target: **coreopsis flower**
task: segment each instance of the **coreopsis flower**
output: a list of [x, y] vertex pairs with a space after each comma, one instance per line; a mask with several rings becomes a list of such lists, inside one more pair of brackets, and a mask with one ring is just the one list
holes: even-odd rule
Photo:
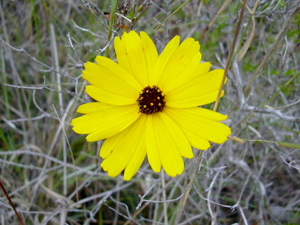
[[114, 45], [118, 62], [102, 56], [97, 56], [96, 63], [86, 62], [83, 76], [91, 85], [86, 85], [86, 93], [97, 102], [82, 104], [77, 110], [84, 116], [73, 119], [72, 123], [74, 131], [79, 134], [88, 134], [87, 141], [94, 142], [105, 139], [99, 154], [103, 159], [102, 167], [112, 178], [124, 171], [124, 179], [129, 180], [136, 174], [147, 156], [150, 165], [155, 172], [160, 172], [162, 168], [169, 175], [174, 177], [183, 173], [184, 169], [184, 158], [194, 158], [194, 153], [192, 147], [202, 150], [210, 149], [210, 142], [221, 144], [225, 142], [231, 133], [231, 129], [220, 121], [226, 120], [228, 116], [203, 108], [199, 107], [216, 101], [224, 74], [224, 70], [218, 69], [210, 71], [211, 63], [207, 62], [201, 63], [200, 43], [192, 38], [188, 38], [180, 44], [180, 37], [176, 36], [168, 44], [159, 56], [156, 46], [148, 35], [144, 32], [137, 33], [132, 31], [123, 34], [122, 38], [116, 37], [114, 41]]

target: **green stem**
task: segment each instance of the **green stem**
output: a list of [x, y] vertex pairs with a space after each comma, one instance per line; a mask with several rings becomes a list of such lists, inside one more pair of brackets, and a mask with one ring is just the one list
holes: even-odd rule
[[[108, 37], [108, 42], [112, 41], [111, 40], [114, 26], [115, 14], [117, 10], [118, 4], [118, 0], [112, 0], [111, 3], [112, 1], [111, 5], [110, 18], [109, 30]], [[109, 57], [109, 48], [107, 48], [106, 52], [106, 56]]]

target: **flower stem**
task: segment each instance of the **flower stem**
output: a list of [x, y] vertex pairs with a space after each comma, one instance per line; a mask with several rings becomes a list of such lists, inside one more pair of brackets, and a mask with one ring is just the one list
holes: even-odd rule
[[244, 0], [243, 5], [239, 19], [236, 29], [233, 41], [231, 47], [228, 57], [226, 66], [223, 78], [219, 91], [217, 99], [214, 106], [213, 111], [217, 111], [218, 106], [220, 99], [223, 87], [227, 76], [227, 72], [229, 69], [231, 62], [232, 57], [234, 50], [238, 35], [242, 21], [243, 17], [247, 2], [247, 0]]
[[0, 185], [5, 195], [9, 202], [16, 214], [19, 220], [21, 225], [25, 225], [25, 224], [22, 219], [20, 215], [14, 205], [5, 188], [0, 179]]
[[[114, 25], [115, 15], [117, 10], [118, 4], [118, 0], [112, 0], [111, 3], [110, 19], [109, 28], [108, 38], [108, 42], [110, 42], [112, 38], [112, 36]], [[107, 58], [109, 55], [109, 48], [107, 48], [106, 53]]]

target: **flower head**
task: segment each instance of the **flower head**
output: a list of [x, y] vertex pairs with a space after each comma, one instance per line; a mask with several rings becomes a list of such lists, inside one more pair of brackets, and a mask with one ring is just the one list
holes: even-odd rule
[[184, 158], [194, 158], [192, 147], [202, 150], [207, 150], [212, 142], [221, 144], [226, 141], [231, 133], [231, 129], [220, 121], [226, 120], [227, 116], [210, 110], [198, 107], [216, 101], [224, 74], [224, 70], [220, 69], [210, 71], [211, 64], [207, 62], [201, 63], [200, 44], [192, 38], [188, 38], [180, 44], [180, 37], [176, 36], [168, 44], [159, 56], [155, 45], [149, 36], [143, 31], [139, 35], [134, 31], [123, 34], [122, 38], [116, 37], [114, 42], [118, 63], [108, 58], [101, 56], [97, 56], [96, 63], [86, 62], [82, 77], [92, 84], [86, 86], [86, 93], [97, 101], [81, 105], [78, 109], [79, 113], [86, 114], [78, 118], [73, 119], [72, 124], [75, 132], [81, 134], [89, 134], [86, 141], [93, 142], [106, 139], [99, 154], [104, 160], [101, 166], [112, 177], [117, 176], [124, 170], [124, 180], [129, 180], [137, 173], [147, 155], [151, 168], [156, 172], [160, 172], [162, 167], [168, 175], [173, 177], [183, 173], [184, 169]]

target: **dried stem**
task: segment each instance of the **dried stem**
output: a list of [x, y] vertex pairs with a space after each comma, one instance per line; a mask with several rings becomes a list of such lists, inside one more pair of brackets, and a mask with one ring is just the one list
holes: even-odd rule
[[239, 19], [236, 29], [233, 42], [232, 43], [230, 51], [228, 57], [226, 67], [224, 73], [223, 80], [222, 78], [221, 86], [219, 89], [219, 91], [218, 96], [213, 109], [215, 111], [217, 111], [218, 106], [220, 99], [222, 91], [227, 75], [227, 73], [229, 69], [235, 46], [239, 32], [243, 17], [247, 2], [247, 0], [244, 0], [243, 5]]
[[266, 56], [259, 66], [249, 82], [245, 88], [245, 94], [248, 95], [250, 91], [250, 88], [256, 78], [259, 76], [260, 72], [265, 65], [268, 61], [271, 55], [282, 38], [286, 32], [289, 26], [293, 20], [295, 16], [299, 13], [300, 9], [300, 6], [298, 6], [285, 23], [282, 30], [281, 31], [277, 37], [274, 43], [270, 49], [269, 50]]
[[15, 206], [14, 205], [14, 204], [8, 194], [2, 182], [1, 181], [0, 179], [0, 185], [5, 195], [13, 209], [17, 216], [19, 220], [21, 225], [25, 225], [25, 224], [22, 219]]

